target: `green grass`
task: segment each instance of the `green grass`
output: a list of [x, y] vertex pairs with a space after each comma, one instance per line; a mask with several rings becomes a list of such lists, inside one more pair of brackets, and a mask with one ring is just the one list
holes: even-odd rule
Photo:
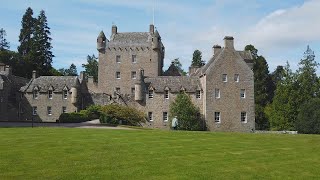
[[262, 134], [223, 133], [195, 132], [180, 132], [151, 130], [117, 130], [95, 129], [47, 128], [1, 128], [0, 133], [0, 179], [160, 179], [272, 179], [320, 179], [320, 135], [284, 135]]

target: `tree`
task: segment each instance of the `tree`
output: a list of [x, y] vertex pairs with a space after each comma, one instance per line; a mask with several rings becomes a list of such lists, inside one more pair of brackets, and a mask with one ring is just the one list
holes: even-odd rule
[[299, 133], [314, 134], [320, 134], [320, 100], [319, 98], [315, 98], [308, 101], [301, 106], [300, 111], [298, 115], [296, 125], [296, 129]]
[[6, 32], [2, 27], [0, 30], [0, 51], [9, 50], [10, 46], [8, 41], [7, 43], [6, 36]]
[[35, 23], [36, 19], [34, 18], [33, 17], [33, 10], [29, 7], [24, 14], [21, 22], [22, 26], [22, 28], [20, 31], [19, 39], [20, 45], [19, 47], [18, 45], [18, 50], [19, 54], [23, 56], [23, 57], [28, 56], [32, 49], [33, 45], [33, 37], [35, 29]]
[[282, 66], [277, 66], [277, 67], [273, 73], [271, 75], [272, 82], [271, 87], [270, 95], [271, 97], [270, 96], [271, 103], [274, 97], [274, 93], [278, 84], [278, 83], [282, 81], [284, 77], [284, 67]]
[[51, 48], [52, 50], [51, 42], [52, 38], [50, 37], [51, 33], [50, 32], [50, 28], [48, 27], [47, 18], [45, 14], [45, 11], [41, 10], [39, 15], [35, 22], [35, 28], [34, 35], [33, 46], [36, 56], [34, 60], [33, 61], [33, 66], [34, 64], [38, 73], [39, 71], [39, 75], [50, 75], [50, 71], [52, 67], [52, 59], [54, 56], [52, 53]]
[[201, 120], [200, 114], [200, 110], [192, 103], [190, 96], [183, 92], [179, 94], [178, 94], [175, 100], [170, 105], [170, 119], [171, 121], [173, 117], [177, 116], [178, 122], [178, 129], [181, 130], [192, 130], [190, 131], [199, 130], [203, 130], [204, 128], [203, 123], [205, 122]]
[[174, 58], [176, 59], [172, 60], [172, 65], [173, 63], [175, 67], [179, 70], [181, 74], [185, 76], [187, 73], [182, 69], [182, 65], [179, 59], [180, 58]]
[[195, 50], [193, 54], [193, 57], [191, 66], [200, 67], [204, 66], [205, 64], [205, 63], [202, 59], [202, 52], [199, 50]]
[[263, 56], [259, 56], [258, 54], [258, 50], [252, 45], [247, 45], [244, 50], [250, 50], [251, 53], [254, 61], [253, 71], [254, 73], [254, 83], [255, 105], [255, 109], [256, 129], [258, 129], [263, 130], [268, 129], [269, 125], [268, 119], [265, 114], [265, 109], [266, 105], [270, 103], [272, 99], [272, 82], [271, 77], [269, 74], [268, 66], [267, 62]]
[[62, 68], [57, 71], [64, 76], [76, 76], [78, 75], [76, 65], [72, 63], [68, 69], [66, 69]]
[[296, 89], [296, 75], [291, 71], [288, 61], [284, 69], [283, 79], [279, 82], [277, 84], [275, 95], [273, 99], [273, 102], [266, 107], [265, 112], [268, 117], [270, 122], [270, 126], [272, 130], [295, 130], [295, 121], [297, 117], [299, 105], [297, 101], [297, 97], [298, 95]]
[[94, 56], [96, 55], [89, 56], [88, 54], [87, 58], [87, 62], [86, 64], [82, 64], [82, 67], [86, 69], [85, 70], [86, 75], [93, 76], [94, 81], [97, 82], [98, 80], [98, 62], [96, 57]]

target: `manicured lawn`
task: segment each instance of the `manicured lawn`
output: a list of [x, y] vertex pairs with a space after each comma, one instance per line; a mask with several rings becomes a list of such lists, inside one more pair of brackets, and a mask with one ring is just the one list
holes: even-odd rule
[[0, 179], [157, 179], [161, 180], [168, 179], [320, 179], [320, 135], [279, 135], [228, 133], [191, 132], [179, 132], [152, 130], [117, 130], [95, 129], [47, 128], [0, 128]]

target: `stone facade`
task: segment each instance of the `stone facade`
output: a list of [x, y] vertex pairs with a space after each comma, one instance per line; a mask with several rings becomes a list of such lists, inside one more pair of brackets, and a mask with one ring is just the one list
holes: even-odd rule
[[10, 67], [2, 63], [0, 63], [0, 121], [18, 121], [19, 119], [20, 96], [19, 90], [21, 86], [25, 85], [28, 81], [28, 79], [23, 78], [12, 75]]
[[132, 32], [126, 33], [118, 32], [117, 26], [112, 26], [112, 34], [108, 40], [102, 31], [97, 38], [97, 49], [99, 53], [99, 74], [98, 82], [94, 82], [90, 76], [86, 81], [82, 72], [79, 77], [69, 77], [43, 76], [37, 78], [34, 73], [32, 80], [20, 90], [22, 94], [21, 105], [19, 120], [28, 120], [32, 119], [38, 121], [55, 122], [61, 113], [78, 111], [92, 104], [106, 105], [116, 103], [134, 107], [146, 113], [147, 121], [144, 127], [168, 129], [170, 125], [169, 104], [174, 101], [178, 93], [182, 91], [190, 95], [193, 103], [200, 109], [201, 115], [205, 120], [204, 125], [211, 131], [234, 131], [249, 132], [255, 129], [254, 98], [254, 81], [252, 68], [253, 64], [251, 53], [247, 51], [238, 51], [234, 49], [234, 38], [226, 36], [224, 40], [224, 47], [217, 45], [213, 46], [213, 55], [206, 65], [202, 67], [190, 67], [189, 76], [182, 76], [175, 66], [171, 65], [168, 70], [163, 73], [163, 64], [165, 49], [158, 31], [150, 24], [148, 32]]

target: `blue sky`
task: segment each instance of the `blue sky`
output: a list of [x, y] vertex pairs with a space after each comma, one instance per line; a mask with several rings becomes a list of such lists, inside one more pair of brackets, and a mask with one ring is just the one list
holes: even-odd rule
[[155, 1], [155, 25], [159, 31], [166, 49], [165, 62], [165, 68], [169, 65], [172, 59], [179, 57], [186, 71], [191, 62], [192, 54], [195, 49], [201, 50], [203, 54], [203, 59], [207, 61], [212, 55], [211, 47], [215, 44], [223, 45], [224, 36], [234, 36], [236, 49], [241, 50], [248, 44], [253, 44], [267, 60], [271, 71], [278, 65], [284, 65], [287, 60], [295, 70], [308, 44], [315, 52], [317, 60], [320, 55], [320, 0], [231, 0], [134, 0], [57, 0], [53, 1], [45, 0], [9, 0], [0, 0], [0, 28], [4, 28], [7, 33], [7, 38], [11, 45], [11, 50], [16, 50], [19, 43], [18, 38], [21, 26], [21, 19], [27, 7], [31, 7], [36, 17], [41, 9], [45, 10], [52, 35], [53, 54], [57, 57], [53, 58], [53, 65], [57, 68], [67, 67], [74, 62], [81, 71], [81, 64], [86, 62], [86, 55], [97, 54], [96, 47], [96, 37], [102, 29], [109, 38], [112, 24], [117, 24], [119, 32], [141, 32], [148, 31], [149, 25], [152, 21], [152, 9]]

